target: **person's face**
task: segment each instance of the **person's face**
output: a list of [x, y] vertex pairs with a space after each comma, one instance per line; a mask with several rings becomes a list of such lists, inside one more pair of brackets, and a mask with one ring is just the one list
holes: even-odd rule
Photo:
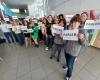
[[52, 21], [52, 16], [50, 16], [48, 17], [49, 21]]
[[81, 21], [84, 22], [88, 19], [86, 18], [88, 18], [86, 14], [82, 14], [81, 17]]
[[43, 23], [46, 23], [46, 19], [43, 19]]
[[27, 22], [25, 21], [24, 20], [25, 26], [27, 26]]
[[5, 23], [2, 19], [1, 23], [4, 24]]
[[35, 23], [32, 21], [31, 24], [33, 27]]
[[53, 17], [55, 18], [53, 19], [58, 20], [58, 17], [56, 16]]
[[78, 29], [80, 25], [80, 22], [73, 22], [72, 25], [72, 29]]
[[60, 19], [63, 19], [63, 16], [60, 16]]

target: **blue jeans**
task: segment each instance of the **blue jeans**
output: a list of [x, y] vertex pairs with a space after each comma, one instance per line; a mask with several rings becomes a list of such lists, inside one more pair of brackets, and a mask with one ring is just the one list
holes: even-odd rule
[[[14, 40], [11, 32], [4, 32], [4, 34], [9, 44], [10, 42], [11, 44], [11, 41], [14, 42]], [[12, 40], [10, 40], [10, 39], [11, 39]]]
[[49, 48], [51, 48], [53, 44], [53, 42], [54, 40], [52, 35], [47, 35], [46, 39], [45, 43], [46, 41], [46, 46]]
[[72, 56], [65, 52], [66, 65], [68, 68], [66, 75], [66, 77], [70, 78], [72, 76], [73, 68], [76, 57], [74, 56]]
[[24, 44], [24, 37], [23, 33], [19, 33], [17, 34], [16, 34], [19, 44], [22, 45]]

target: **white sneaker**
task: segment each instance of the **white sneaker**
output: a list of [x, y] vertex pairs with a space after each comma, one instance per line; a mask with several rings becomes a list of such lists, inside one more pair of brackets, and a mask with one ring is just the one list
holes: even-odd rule
[[71, 78], [66, 77], [66, 80], [71, 80]]
[[75, 62], [78, 61], [78, 57], [77, 59], [76, 57]]
[[68, 70], [68, 69], [67, 67], [62, 70], [66, 71]]
[[47, 52], [49, 50], [47, 46], [45, 49]]

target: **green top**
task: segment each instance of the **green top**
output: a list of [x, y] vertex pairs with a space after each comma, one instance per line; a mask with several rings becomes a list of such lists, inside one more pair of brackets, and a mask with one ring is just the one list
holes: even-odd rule
[[39, 39], [38, 38], [38, 26], [34, 26], [33, 29], [34, 30], [33, 35], [35, 40]]

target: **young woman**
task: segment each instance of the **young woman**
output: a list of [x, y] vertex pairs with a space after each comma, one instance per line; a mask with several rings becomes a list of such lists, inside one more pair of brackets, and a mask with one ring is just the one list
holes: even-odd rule
[[32, 20], [31, 24], [33, 31], [32, 35], [32, 39], [33, 39], [36, 47], [39, 47], [38, 40], [38, 24], [33, 21]]
[[80, 17], [76, 16], [75, 15], [72, 19], [70, 25], [71, 23], [70, 28], [70, 30], [74, 30], [78, 29], [79, 31], [78, 37], [78, 41], [71, 40], [67, 41], [67, 42], [64, 47], [65, 56], [66, 60], [66, 65], [68, 68], [68, 69], [66, 73], [66, 80], [71, 80], [73, 69], [75, 60], [77, 56], [78, 56], [82, 45], [84, 45], [85, 39], [84, 31], [79, 29], [80, 25]]
[[[83, 12], [81, 15], [81, 23], [80, 28], [83, 29], [84, 29], [84, 26], [87, 19], [88, 21], [88, 13], [87, 12]], [[90, 30], [85, 30], [85, 34], [87, 45], [89, 45], [89, 32], [88, 31]]]
[[21, 20], [19, 24], [19, 21], [16, 21], [15, 24], [15, 26], [13, 26], [13, 30], [15, 33], [18, 40], [18, 42], [21, 46], [24, 45], [24, 36], [21, 29], [22, 25]]
[[43, 24], [42, 20], [39, 20], [38, 23], [39, 29], [40, 27], [39, 34], [39, 39], [40, 41], [44, 41], [45, 39], [46, 28], [45, 24]]
[[[63, 48], [64, 42], [62, 38], [62, 34], [54, 34], [55, 38], [54, 39], [54, 44], [52, 48], [52, 52], [50, 58], [51, 60], [55, 55], [58, 50], [57, 62], [61, 61], [60, 60], [60, 56], [62, 48]], [[60, 20], [59, 25], [58, 23], [59, 27], [64, 27], [64, 21], [62, 20]], [[56, 23], [56, 25], [57, 25], [57, 24]]]
[[9, 43], [13, 43], [11, 42], [15, 43], [14, 42], [13, 36], [11, 30], [12, 26], [9, 21], [5, 22], [3, 19], [1, 22], [1, 30], [3, 31], [4, 35], [8, 42]]
[[23, 30], [23, 31], [25, 38], [25, 42], [26, 48], [29, 46], [31, 46], [31, 41], [30, 32], [28, 32], [28, 29], [30, 29], [30, 26], [29, 26], [27, 21], [24, 21], [23, 29], [24, 28], [26, 28], [26, 30]]
[[51, 31], [51, 27], [54, 23], [53, 19], [51, 15], [49, 15], [48, 18], [48, 23], [46, 25], [46, 46], [45, 50], [47, 50], [52, 47], [53, 43], [53, 39]]
[[14, 31], [15, 30], [13, 30], [16, 25], [16, 20], [13, 20], [12, 23], [12, 33], [14, 37], [16, 44], [18, 41], [17, 36], [16, 35]]

